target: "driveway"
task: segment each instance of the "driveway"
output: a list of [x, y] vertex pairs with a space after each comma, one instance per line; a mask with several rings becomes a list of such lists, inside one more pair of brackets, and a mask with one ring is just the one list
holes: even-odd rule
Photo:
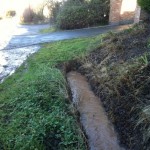
[[40, 49], [40, 44], [43, 43], [53, 42], [56, 41], [70, 39], [82, 37], [86, 37], [93, 36], [100, 34], [105, 33], [109, 31], [115, 31], [113, 32], [119, 31], [125, 29], [129, 27], [128, 25], [122, 26], [111, 26], [99, 27], [93, 28], [81, 29], [66, 31], [61, 31], [52, 33], [42, 34], [39, 33], [39, 30], [45, 28], [49, 27], [49, 25], [48, 24], [44, 25], [19, 25], [15, 23], [17, 22], [14, 17], [14, 19], [8, 19], [0, 21], [0, 82], [2, 82], [6, 77], [10, 75], [26, 60], [28, 56], [34, 53]]
[[[1, 49], [3, 50], [7, 50], [15, 48], [25, 47], [29, 46], [36, 45], [43, 43], [53, 42], [55, 41], [71, 39], [75, 38], [84, 37], [95, 36], [99, 34], [105, 33], [109, 31], [119, 31], [129, 27], [127, 26], [129, 25], [115, 26], [111, 26], [99, 27], [82, 29], [70, 30], [54, 32], [55, 33], [39, 34], [39, 31], [40, 29], [48, 27], [48, 25], [28, 25], [24, 26], [17, 26], [16, 31], [12, 36], [10, 41], [9, 42], [6, 46]], [[23, 30], [27, 32], [23, 32], [25, 33], [20, 34]]]

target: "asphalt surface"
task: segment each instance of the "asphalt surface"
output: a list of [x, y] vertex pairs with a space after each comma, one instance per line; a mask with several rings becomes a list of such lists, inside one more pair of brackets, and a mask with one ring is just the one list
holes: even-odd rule
[[84, 37], [96, 36], [96, 35], [108, 32], [108, 31], [112, 31], [114, 32], [119, 31], [123, 29], [128, 28], [128, 25], [116, 26], [111, 26], [99, 27], [91, 28], [81, 29], [66, 31], [62, 31], [51, 33], [43, 34], [39, 34], [39, 30], [48, 26], [49, 25], [35, 25], [29, 26], [25, 25], [27, 26], [18, 26], [17, 30], [23, 29], [21, 30], [25, 30], [28, 32], [19, 35], [19, 34], [12, 35], [11, 39], [10, 39], [8, 44], [4, 47], [3, 46], [2, 50], [7, 50], [17, 48], [24, 47], [41, 44], [42, 43], [54, 42], [55, 41], [71, 39], [75, 38]]

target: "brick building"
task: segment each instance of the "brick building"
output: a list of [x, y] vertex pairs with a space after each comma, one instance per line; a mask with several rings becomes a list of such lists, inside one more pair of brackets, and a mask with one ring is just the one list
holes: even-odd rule
[[139, 6], [137, 4], [137, 0], [110, 0], [110, 10], [109, 23], [112, 24], [124, 24], [136, 22], [136, 23], [139, 22], [140, 18], [141, 11]]

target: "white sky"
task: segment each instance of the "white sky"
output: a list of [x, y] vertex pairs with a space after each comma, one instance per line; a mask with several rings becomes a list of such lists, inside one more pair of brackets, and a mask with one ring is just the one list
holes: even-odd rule
[[29, 4], [33, 6], [36, 5], [40, 4], [43, 0], [0, 0], [0, 12], [4, 11], [10, 9], [8, 10], [13, 9], [18, 9], [16, 10], [20, 9], [19, 10], [21, 9], [29, 6]]

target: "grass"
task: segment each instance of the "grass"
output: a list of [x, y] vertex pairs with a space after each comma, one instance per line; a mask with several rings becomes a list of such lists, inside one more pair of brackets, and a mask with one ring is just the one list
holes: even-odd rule
[[40, 33], [44, 34], [45, 33], [52, 33], [57, 31], [58, 29], [54, 26], [53, 26], [43, 29], [40, 30]]
[[85, 38], [70, 40], [48, 44], [43, 45], [41, 50], [35, 54], [29, 57], [27, 61], [10, 77], [5, 80], [0, 86], [0, 149], [9, 150], [31, 150], [35, 149], [40, 150], [48, 149], [55, 150], [83, 150], [87, 149], [86, 146], [85, 138], [77, 122], [77, 116], [71, 113], [70, 104], [68, 99], [67, 86], [65, 79], [60, 70], [55, 67], [56, 65], [70, 60], [85, 55], [90, 48], [92, 43], [96, 42], [98, 46], [101, 43], [95, 41], [100, 41], [101, 36], [90, 38]]

